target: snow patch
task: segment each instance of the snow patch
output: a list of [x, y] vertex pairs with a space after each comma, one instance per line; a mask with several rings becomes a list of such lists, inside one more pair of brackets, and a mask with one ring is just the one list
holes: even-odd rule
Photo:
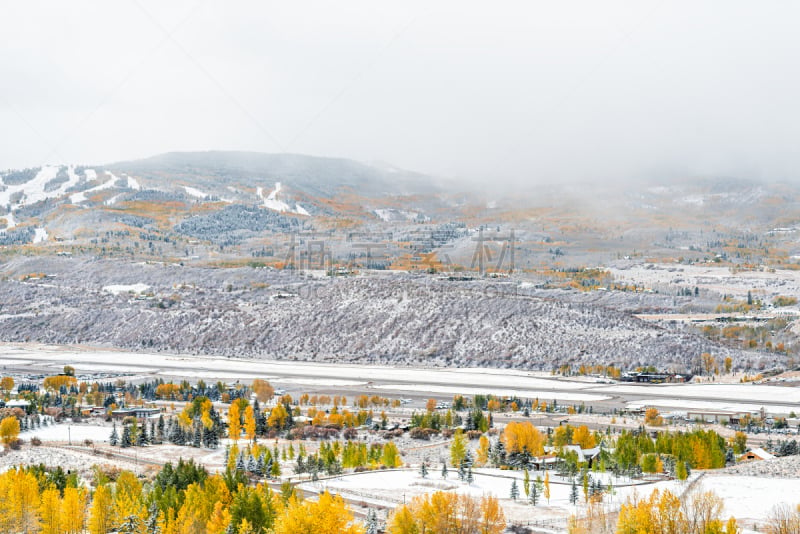
[[139, 182], [134, 178], [129, 176], [125, 176], [127, 177], [127, 184], [128, 188], [135, 190], [141, 190], [141, 186]]
[[0, 192], [0, 205], [10, 206], [12, 196], [18, 193], [22, 194], [17, 206], [25, 204], [30, 204], [53, 197], [57, 196], [57, 191], [49, 192], [44, 191], [45, 184], [57, 176], [60, 167], [56, 166], [46, 166], [41, 168], [35, 177], [31, 180], [25, 183], [16, 185], [8, 185], [5, 191]]
[[141, 283], [129, 285], [108, 285], [103, 287], [102, 290], [117, 295], [121, 293], [142, 293], [149, 289], [151, 286]]
[[34, 244], [43, 242], [48, 239], [48, 234], [44, 228], [35, 228], [33, 242]]
[[264, 202], [266, 208], [281, 212], [291, 211], [289, 205], [282, 201], [277, 199], [278, 194], [282, 188], [281, 182], [275, 182], [275, 189], [270, 192], [268, 196], [264, 199], [263, 190], [261, 187], [257, 187], [257, 193]]
[[17, 226], [17, 222], [14, 218], [13, 214], [11, 211], [3, 217], [6, 219], [6, 226], [5, 230], [9, 230]]
[[[70, 196], [70, 200], [73, 204], [77, 204], [87, 200], [87, 194], [89, 194], [108, 189], [113, 187], [118, 178], [110, 172], [106, 171], [110, 178], [104, 183], [82, 192], [76, 193]], [[87, 179], [96, 179], [97, 175], [94, 170], [88, 169], [86, 172]], [[91, 175], [94, 178], [90, 178]]]
[[187, 186], [183, 186], [186, 193], [191, 196], [196, 198], [205, 199], [209, 196], [208, 195], [197, 189], [193, 187]]
[[419, 213], [409, 211], [393, 209], [375, 209], [374, 212], [377, 216], [385, 222], [411, 221], [417, 219]]
[[298, 203], [295, 204], [295, 209], [297, 213], [301, 215], [310, 216], [310, 213], [306, 210]]

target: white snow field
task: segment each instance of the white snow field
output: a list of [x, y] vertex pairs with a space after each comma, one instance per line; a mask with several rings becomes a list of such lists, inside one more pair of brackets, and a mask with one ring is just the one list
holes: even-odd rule
[[[301, 484], [304, 489], [318, 490], [327, 489], [354, 496], [367, 497], [376, 501], [396, 505], [409, 501], [415, 496], [442, 490], [475, 496], [493, 495], [500, 500], [508, 519], [518, 521], [564, 519], [575, 513], [581, 514], [584, 510], [582, 490], [580, 490], [580, 502], [577, 507], [568, 502], [572, 484], [551, 473], [551, 498], [549, 502], [542, 497], [535, 508], [524, 502], [523, 476], [521, 472], [492, 469], [477, 469], [473, 471], [474, 480], [472, 484], [459, 481], [455, 470], [450, 468], [447, 480], [441, 477], [440, 466], [433, 465], [424, 480], [417, 470], [392, 470], [368, 472]], [[712, 490], [725, 501], [722, 518], [735, 517], [745, 532], [750, 532], [747, 528], [766, 520], [774, 505], [784, 502], [793, 506], [800, 502], [800, 479], [778, 479], [763, 477], [718, 475], [708, 471], [693, 491]], [[629, 484], [627, 479], [616, 479], [609, 474], [596, 474], [606, 486], [610, 480], [613, 485], [613, 494], [606, 498], [606, 506], [611, 510], [617, 510], [630, 496], [647, 497], [654, 489], [667, 490], [680, 495], [688, 488], [688, 482], [669, 481]], [[516, 480], [521, 498], [515, 502], [510, 499], [512, 477]], [[532, 482], [536, 477], [538, 472], [531, 472]], [[695, 472], [690, 481], [700, 476]]]
[[450, 386], [442, 385], [403, 384], [386, 384], [372, 386], [376, 389], [381, 389], [401, 391], [411, 391], [437, 393], [451, 395], [461, 394], [465, 395], [488, 394], [511, 397], [534, 398], [550, 400], [584, 402], [589, 402], [607, 400], [611, 398], [610, 396], [588, 394], [584, 393], [543, 391], [531, 389], [509, 389], [495, 386], [491, 387]]
[[[70, 196], [70, 201], [74, 204], [78, 204], [87, 200], [88, 199], [87, 195], [113, 187], [118, 178], [110, 172], [106, 171], [110, 178], [106, 182], [86, 190], [86, 191], [75, 193]], [[92, 170], [87, 170], [86, 175], [88, 180], [96, 179], [96, 172]]]
[[184, 189], [187, 194], [196, 198], [205, 199], [208, 195], [197, 189], [193, 187], [188, 186], [184, 186]]
[[128, 293], [141, 293], [147, 291], [151, 286], [141, 283], [126, 285], [112, 285], [104, 286], [102, 290], [113, 294]]
[[36, 436], [44, 442], [67, 442], [71, 440], [74, 444], [81, 443], [87, 439], [97, 443], [108, 442], [111, 432], [111, 427], [105, 425], [85, 423], [74, 424], [58, 423], [60, 424], [49, 425], [25, 431], [20, 433], [20, 438], [27, 441]]
[[[762, 405], [775, 413], [787, 413], [800, 405], [800, 388], [744, 384], [666, 384], [662, 385], [600, 384], [590, 381], [549, 378], [544, 373], [513, 370], [464, 368], [460, 369], [422, 368], [225, 358], [139, 353], [122, 351], [30, 344], [0, 344], [0, 359], [11, 365], [18, 359], [43, 363], [79, 365], [101, 371], [109, 365], [124, 363], [132, 372], [153, 371], [162, 376], [213, 379], [218, 377], [245, 378], [261, 377], [279, 382], [337, 386], [366, 384], [379, 390], [432, 392], [447, 395], [458, 393], [487, 393], [569, 401], [600, 401], [615, 397], [623, 397], [637, 404], [689, 409], [759, 410]], [[127, 286], [106, 286], [104, 290], [113, 292], [146, 291], [143, 283]]]

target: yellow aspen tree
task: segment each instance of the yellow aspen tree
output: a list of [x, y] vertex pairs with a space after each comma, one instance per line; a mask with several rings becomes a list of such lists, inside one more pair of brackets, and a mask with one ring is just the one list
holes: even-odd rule
[[111, 531], [116, 523], [113, 511], [114, 507], [114, 503], [111, 491], [108, 485], [101, 485], [95, 490], [92, 502], [88, 522], [88, 529], [90, 534], [105, 534]]
[[415, 519], [409, 507], [404, 505], [395, 510], [388, 519], [387, 530], [387, 534], [419, 534]]
[[41, 534], [61, 534], [61, 505], [60, 492], [55, 487], [50, 486], [41, 493], [41, 500], [39, 508]]
[[383, 446], [383, 450], [381, 458], [381, 463], [385, 466], [389, 468], [393, 468], [398, 467], [402, 465], [402, 461], [400, 458], [399, 453], [396, 446], [394, 442], [390, 441]]
[[62, 534], [80, 534], [84, 532], [87, 501], [86, 489], [80, 488], [68, 487], [64, 489], [64, 495], [62, 501]]
[[119, 476], [116, 482], [116, 490], [114, 496], [114, 511], [115, 519], [119, 522], [125, 521], [132, 516], [137, 518], [142, 522], [147, 518], [147, 511], [142, 499], [142, 486], [134, 474], [129, 471], [123, 471]]
[[248, 441], [253, 441], [255, 437], [256, 431], [256, 424], [253, 407], [252, 405], [248, 405], [245, 410], [244, 417], [244, 428], [246, 437]]
[[[11, 471], [7, 471], [6, 473], [0, 474], [0, 502], [5, 503], [9, 503], [9, 495], [11, 488]], [[12, 520], [10, 506], [2, 506], [0, 509], [0, 532], [10, 532], [12, 527]]]
[[230, 406], [228, 414], [228, 418], [229, 436], [234, 442], [238, 442], [241, 434], [241, 417], [239, 405], [237, 402], [233, 402]]
[[38, 482], [34, 475], [19, 468], [13, 472], [8, 498], [1, 506], [10, 510], [12, 527], [9, 532], [29, 533], [36, 532], [39, 526], [39, 514], [40, 494]]
[[462, 430], [458, 429], [454, 434], [450, 449], [451, 466], [458, 467], [466, 455], [467, 439]]
[[583, 449], [591, 449], [596, 445], [596, 441], [594, 436], [591, 432], [586, 425], [581, 425], [574, 430], [573, 437], [573, 443], [580, 446]]
[[214, 509], [206, 526], [207, 532], [209, 534], [224, 534], [228, 527], [231, 521], [231, 515], [229, 509], [229, 507], [218, 501], [214, 505]]
[[544, 489], [543, 493], [545, 498], [548, 502], [549, 505], [549, 503], [551, 494], [550, 487], [550, 482], [549, 473], [550, 472], [546, 471], [544, 481]]
[[479, 439], [479, 444], [477, 449], [476, 460], [475, 464], [479, 467], [485, 466], [488, 461], [489, 448], [490, 444], [488, 439], [485, 435], [481, 435]]
[[296, 534], [303, 533], [326, 534], [364, 534], [363, 526], [356, 522], [348, 506], [340, 496], [333, 496], [327, 492], [322, 492], [317, 502], [290, 500], [277, 522], [275, 529], [275, 534]]
[[[236, 530], [237, 534], [256, 534], [252, 526], [248, 520], [244, 517]], [[298, 533], [301, 531], [297, 531]]]
[[20, 432], [20, 427], [19, 420], [14, 416], [9, 416], [4, 418], [0, 422], [0, 438], [4, 445], [8, 446], [11, 443], [16, 440]]
[[506, 520], [502, 509], [497, 498], [491, 496], [487, 496], [481, 499], [480, 506], [481, 514], [479, 534], [500, 534], [506, 530]]

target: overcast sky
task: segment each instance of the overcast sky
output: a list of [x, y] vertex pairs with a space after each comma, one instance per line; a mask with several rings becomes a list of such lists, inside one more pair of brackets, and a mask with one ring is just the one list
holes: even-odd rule
[[302, 153], [378, 161], [425, 172], [492, 183], [706, 175], [785, 179], [800, 177], [800, 31], [800, 4], [794, 2], [704, 1], [420, 2], [323, 2], [33, 1], [0, 0], [0, 169], [54, 163], [104, 163], [178, 150], [226, 149]]

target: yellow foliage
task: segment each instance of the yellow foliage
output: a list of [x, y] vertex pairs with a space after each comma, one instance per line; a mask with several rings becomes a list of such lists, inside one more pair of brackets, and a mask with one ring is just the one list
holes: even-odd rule
[[296, 499], [290, 499], [282, 513], [279, 517], [275, 529], [275, 534], [363, 534], [364, 530], [360, 522], [356, 522], [348, 506], [340, 496], [334, 496], [324, 491], [316, 502], [307, 500], [301, 502]]
[[531, 454], [535, 456], [542, 455], [544, 451], [545, 437], [529, 422], [515, 422], [511, 421], [506, 427], [502, 435], [502, 439], [506, 449], [510, 453], [516, 453], [526, 450]]
[[432, 494], [415, 497], [410, 504], [400, 507], [389, 517], [387, 534], [417, 534], [423, 532], [433, 534], [448, 534], [454, 532], [493, 534], [499, 534], [505, 530], [506, 524], [503, 512], [496, 498], [489, 496], [477, 499], [468, 495], [460, 495], [448, 492], [436, 492]]

